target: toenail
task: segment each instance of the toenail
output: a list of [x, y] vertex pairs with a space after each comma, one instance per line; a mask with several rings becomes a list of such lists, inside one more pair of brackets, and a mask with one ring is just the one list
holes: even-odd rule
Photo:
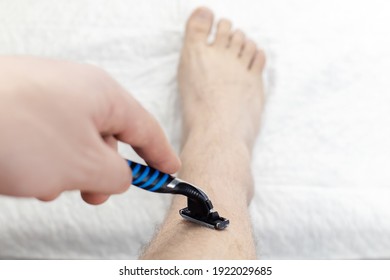
[[212, 18], [212, 14], [207, 10], [205, 9], [202, 9], [198, 10], [195, 14], [195, 18], [198, 20], [210, 20]]

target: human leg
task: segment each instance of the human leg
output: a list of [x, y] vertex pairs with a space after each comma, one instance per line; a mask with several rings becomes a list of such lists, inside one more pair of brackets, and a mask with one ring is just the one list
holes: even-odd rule
[[229, 218], [231, 224], [226, 230], [218, 232], [185, 221], [177, 213], [186, 204], [185, 197], [175, 196], [163, 225], [141, 257], [143, 259], [254, 259], [256, 255], [248, 207], [253, 195], [253, 183], [250, 169], [253, 145], [258, 131], [263, 101], [263, 87], [261, 75], [264, 64], [264, 53], [240, 31], [232, 32], [230, 22], [222, 19], [218, 24], [216, 39], [211, 45], [206, 42], [213, 22], [213, 15], [209, 10], [202, 8], [195, 11], [189, 19], [179, 68], [179, 83], [183, 112], [183, 141], [181, 154], [182, 168], [178, 177], [200, 187], [208, 194], [216, 210], [223, 216]]

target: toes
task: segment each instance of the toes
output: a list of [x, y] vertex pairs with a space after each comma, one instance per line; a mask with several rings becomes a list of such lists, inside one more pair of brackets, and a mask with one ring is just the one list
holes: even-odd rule
[[254, 57], [256, 53], [256, 49], [257, 49], [256, 45], [253, 41], [249, 40], [247, 40], [244, 45], [241, 54], [241, 59], [245, 66], [247, 66], [249, 69], [250, 64], [254, 58]]
[[245, 36], [243, 32], [239, 30], [236, 30], [232, 35], [230, 39], [229, 49], [235, 54], [239, 55], [243, 46], [245, 38]]
[[225, 19], [223, 19], [219, 21], [217, 28], [215, 41], [213, 45], [214, 45], [218, 47], [225, 48], [227, 47], [229, 43], [229, 39], [232, 25], [230, 21]]
[[213, 13], [209, 9], [201, 7], [197, 9], [192, 13], [187, 22], [186, 31], [186, 41], [193, 43], [206, 43], [212, 26], [213, 20]]
[[263, 50], [259, 49], [256, 52], [256, 53], [250, 66], [250, 69], [251, 71], [260, 72], [263, 70], [265, 63], [265, 54]]

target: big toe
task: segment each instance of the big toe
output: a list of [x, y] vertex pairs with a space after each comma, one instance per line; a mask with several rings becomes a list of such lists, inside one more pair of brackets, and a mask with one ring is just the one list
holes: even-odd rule
[[203, 7], [197, 9], [192, 13], [187, 22], [186, 31], [186, 41], [193, 43], [206, 43], [213, 23], [213, 13], [208, 9]]

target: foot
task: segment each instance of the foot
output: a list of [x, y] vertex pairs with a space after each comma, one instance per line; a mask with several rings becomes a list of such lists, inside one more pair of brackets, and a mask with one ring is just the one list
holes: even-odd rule
[[263, 84], [261, 76], [265, 61], [264, 52], [258, 49], [253, 41], [247, 38], [241, 30], [232, 31], [230, 21], [223, 19], [218, 22], [216, 36], [212, 43], [207, 43], [213, 22], [213, 15], [211, 11], [205, 8], [198, 8], [190, 17], [187, 23], [185, 39], [180, 61], [178, 81], [182, 104], [184, 125], [184, 144], [194, 129], [204, 129], [209, 134], [213, 131], [219, 135], [224, 135], [229, 138], [234, 138], [238, 141], [242, 142], [251, 150], [258, 131], [263, 102]]

